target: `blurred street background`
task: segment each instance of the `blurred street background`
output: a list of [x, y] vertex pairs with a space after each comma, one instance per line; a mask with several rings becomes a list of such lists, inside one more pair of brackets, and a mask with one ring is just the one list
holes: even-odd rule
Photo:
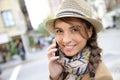
[[[48, 80], [49, 73], [47, 64], [48, 64], [46, 51], [48, 47], [51, 43], [52, 39], [54, 36], [46, 31], [44, 27], [47, 20], [53, 18], [59, 6], [64, 0], [43, 0], [42, 2], [39, 0], [0, 0], [0, 80]], [[120, 53], [120, 4], [120, 0], [86, 0], [93, 8], [92, 10], [94, 14], [93, 18], [100, 20], [103, 24], [103, 30], [99, 33], [98, 34], [98, 41], [99, 45], [103, 50], [102, 54], [102, 58], [105, 63], [110, 70], [114, 79], [115, 80], [120, 80], [120, 57], [119, 59]]]

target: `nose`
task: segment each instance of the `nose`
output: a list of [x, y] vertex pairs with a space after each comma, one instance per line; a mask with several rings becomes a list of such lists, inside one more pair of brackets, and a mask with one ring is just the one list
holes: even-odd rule
[[70, 40], [72, 39], [71, 36], [73, 36], [69, 33], [65, 33], [63, 36], [63, 43], [66, 44], [72, 41]]

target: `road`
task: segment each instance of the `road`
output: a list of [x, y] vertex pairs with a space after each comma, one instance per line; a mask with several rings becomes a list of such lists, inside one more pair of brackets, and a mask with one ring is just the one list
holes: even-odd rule
[[[98, 34], [98, 42], [100, 46], [103, 50], [102, 58], [105, 63], [110, 70], [113, 76], [114, 80], [120, 80], [120, 57], [119, 59], [120, 53], [119, 55], [120, 51], [120, 30], [114, 29], [110, 29], [112, 30], [107, 30], [102, 32]], [[33, 61], [26, 63], [20, 64], [15, 67], [6, 69], [3, 74], [3, 80], [48, 80], [48, 71], [47, 62], [47, 58], [46, 54], [42, 54], [41, 56]]]
[[28, 62], [23, 62], [23, 63], [11, 68], [9, 68], [4, 71], [3, 72], [2, 76], [2, 80], [48, 80], [48, 69], [47, 64], [48, 60], [47, 62], [47, 56], [42, 54], [41, 56], [37, 58], [32, 61]]
[[48, 72], [47, 63], [47, 59], [44, 55], [42, 58], [42, 59], [37, 60], [33, 62], [25, 64], [23, 64], [21, 69], [17, 78], [17, 80], [48, 80]]

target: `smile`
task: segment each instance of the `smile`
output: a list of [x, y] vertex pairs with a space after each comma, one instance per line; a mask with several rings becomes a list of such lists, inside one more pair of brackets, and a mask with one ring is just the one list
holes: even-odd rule
[[74, 45], [67, 45], [63, 48], [66, 50], [74, 50], [72, 49], [76, 46]]

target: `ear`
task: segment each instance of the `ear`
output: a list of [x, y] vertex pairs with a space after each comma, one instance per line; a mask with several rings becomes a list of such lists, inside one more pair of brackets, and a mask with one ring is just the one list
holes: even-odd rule
[[88, 31], [88, 35], [90, 39], [93, 33], [93, 28], [92, 25]]

